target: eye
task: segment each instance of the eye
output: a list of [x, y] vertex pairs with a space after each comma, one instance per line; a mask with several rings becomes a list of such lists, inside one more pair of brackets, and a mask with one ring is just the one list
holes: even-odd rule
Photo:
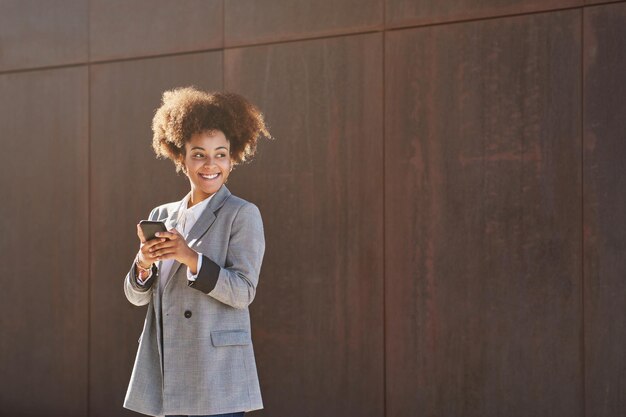
[[204, 155], [201, 153], [195, 153], [191, 155], [193, 156], [191, 157], [196, 158], [202, 158]]
[[221, 154], [216, 155], [221, 158], [221, 157], [225, 157], [226, 155], [223, 153], [219, 153]]

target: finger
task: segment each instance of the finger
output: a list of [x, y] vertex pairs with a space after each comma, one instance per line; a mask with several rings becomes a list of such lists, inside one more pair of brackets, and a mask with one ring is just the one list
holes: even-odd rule
[[153, 251], [150, 249], [153, 249], [155, 243], [150, 244], [148, 243], [144, 244], [143, 245], [141, 248], [142, 253], [146, 254], [147, 255], [154, 256], [152, 255]]
[[167, 241], [167, 239], [163, 238], [156, 238], [149, 241], [144, 244], [144, 247], [148, 250], [152, 248], [157, 245]]
[[170, 240], [165, 239], [164, 238], [165, 242], [161, 242], [149, 248], [149, 252], [154, 252], [160, 249], [169, 248], [177, 246], [177, 242], [173, 242]]
[[157, 251], [157, 253], [153, 255], [157, 258], [155, 259], [159, 260], [168, 259], [172, 257], [175, 253], [175, 251], [173, 251], [170, 249], [166, 250], [163, 250]]
[[158, 232], [156, 234], [157, 237], [162, 238], [173, 239], [177, 239], [180, 235], [177, 233], [172, 232], [177, 230], [176, 229], [172, 229], [172, 231]]
[[143, 234], [143, 232], [140, 226], [140, 224], [137, 224], [137, 234], [139, 238], [141, 243], [145, 243], [146, 242], [145, 238]]
[[142, 244], [141, 248], [140, 248], [142, 253], [146, 256], [153, 256], [151, 249], [157, 244], [162, 243], [162, 241], [158, 240], [152, 240], [146, 243]]
[[151, 256], [156, 257], [169, 253], [176, 253], [177, 251], [175, 247], [169, 247], [165, 248], [162, 248], [154, 251], [150, 253]]

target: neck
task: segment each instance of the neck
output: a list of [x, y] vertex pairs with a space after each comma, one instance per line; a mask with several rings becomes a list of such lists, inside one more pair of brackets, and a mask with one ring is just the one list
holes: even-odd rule
[[209, 195], [202, 192], [198, 192], [197, 190], [192, 189], [191, 191], [191, 195], [188, 202], [188, 208], [190, 208], [197, 204], [201, 203], [203, 201], [208, 198], [213, 194]]

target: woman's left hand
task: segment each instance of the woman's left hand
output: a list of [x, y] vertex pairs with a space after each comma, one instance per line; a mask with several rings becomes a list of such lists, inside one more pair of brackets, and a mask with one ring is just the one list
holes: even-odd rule
[[170, 231], [157, 233], [157, 238], [166, 238], [167, 240], [161, 243], [156, 244], [150, 249], [151, 255], [159, 260], [174, 259], [182, 264], [186, 264], [193, 271], [195, 271], [197, 267], [198, 254], [188, 246], [183, 236], [175, 229], [171, 229]]

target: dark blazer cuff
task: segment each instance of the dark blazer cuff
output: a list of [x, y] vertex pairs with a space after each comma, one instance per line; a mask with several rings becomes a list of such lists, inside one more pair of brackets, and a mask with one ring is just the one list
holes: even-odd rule
[[131, 272], [130, 281], [132, 286], [136, 289], [140, 291], [147, 291], [152, 285], [157, 274], [157, 269], [156, 264], [153, 264], [151, 268], [151, 273], [148, 279], [145, 281], [143, 285], [138, 282], [136, 272], [135, 265], [134, 262], [131, 268]]
[[188, 286], [198, 290], [206, 294], [210, 293], [216, 286], [221, 268], [220, 266], [204, 255], [202, 255], [202, 265], [195, 281], [188, 281]]

